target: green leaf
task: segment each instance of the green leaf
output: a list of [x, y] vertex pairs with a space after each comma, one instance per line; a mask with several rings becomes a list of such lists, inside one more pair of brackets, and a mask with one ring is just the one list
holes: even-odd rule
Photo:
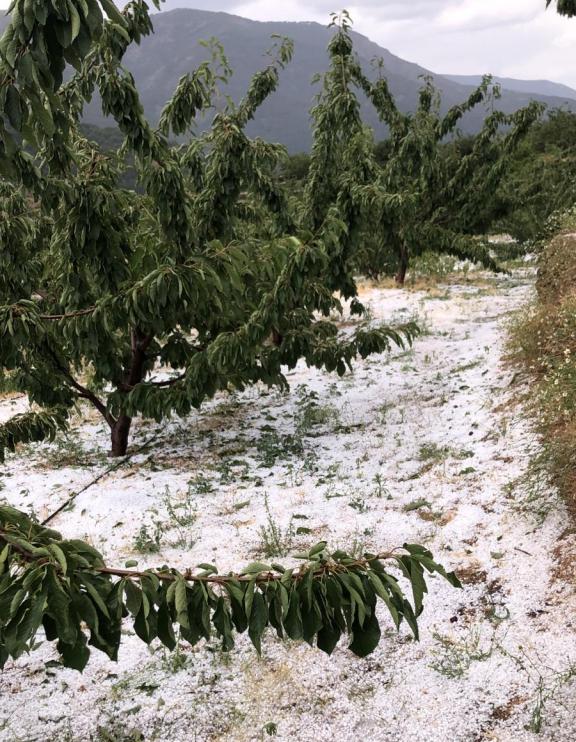
[[198, 568], [203, 570], [207, 574], [217, 574], [218, 570], [216, 566], [208, 563], [202, 563], [196, 566], [198, 567]]
[[230, 651], [234, 646], [234, 641], [232, 631], [232, 624], [229, 613], [223, 598], [219, 598], [217, 604], [213, 617], [213, 623], [222, 640], [222, 647], [224, 651]]
[[10, 550], [9, 544], [6, 544], [0, 553], [0, 576], [3, 574]]
[[67, 561], [64, 553], [60, 547], [56, 543], [52, 543], [47, 546], [47, 548], [49, 551], [57, 560], [61, 568], [64, 575], [68, 574], [67, 573]]
[[99, 0], [103, 8], [110, 20], [122, 27], [125, 28], [127, 24], [125, 17], [121, 14], [114, 4], [113, 0]]
[[20, 132], [22, 128], [23, 114], [22, 104], [19, 92], [15, 86], [12, 85], [7, 88], [6, 95], [5, 111], [11, 124], [16, 131]]
[[373, 612], [362, 626], [357, 622], [353, 625], [352, 640], [349, 646], [350, 650], [359, 657], [365, 657], [374, 651], [380, 641], [381, 631], [376, 617]]
[[64, 665], [82, 672], [87, 665], [90, 655], [90, 651], [86, 645], [86, 637], [80, 632], [78, 638], [75, 644], [68, 644], [60, 642], [58, 646]]
[[290, 592], [288, 609], [284, 623], [284, 627], [289, 638], [295, 640], [299, 640], [303, 638], [303, 629], [300, 605], [300, 599], [297, 591], [294, 587]]
[[73, 623], [73, 618], [71, 614], [71, 604], [70, 597], [61, 586], [58, 580], [51, 569], [46, 576], [48, 591], [48, 604], [47, 608], [50, 615], [54, 622], [57, 636], [63, 643], [75, 645], [77, 639], [78, 629]]
[[336, 647], [341, 636], [341, 632], [339, 628], [328, 625], [324, 625], [317, 634], [317, 644], [318, 648], [330, 656]]
[[131, 579], [127, 579], [124, 586], [126, 598], [126, 605], [128, 609], [133, 616], [137, 615], [142, 605], [142, 590], [133, 583]]
[[308, 555], [309, 558], [312, 559], [317, 555], [324, 551], [328, 542], [321, 541], [309, 550]]
[[256, 574], [256, 575], [267, 572], [273, 571], [272, 566], [270, 565], [258, 562], [255, 562], [248, 565], [240, 574], [252, 575]]
[[170, 650], [174, 650], [177, 644], [172, 623], [172, 620], [167, 605], [164, 601], [159, 607], [157, 620], [158, 622], [157, 627], [158, 637], [163, 644]]
[[71, 0], [68, 0], [68, 7], [70, 12], [71, 30], [71, 42], [75, 41], [79, 34], [81, 26], [81, 21], [80, 16], [74, 4]]
[[249, 626], [248, 633], [251, 640], [259, 655], [261, 654], [261, 638], [268, 621], [268, 611], [266, 603], [260, 591], [256, 591], [253, 598], [252, 607], [249, 619]]
[[85, 587], [93, 601], [106, 618], [110, 619], [110, 614], [107, 607], [103, 596], [99, 594], [98, 588], [91, 584], [91, 583], [87, 577], [84, 577], [83, 583]]
[[176, 580], [175, 597], [175, 605], [177, 616], [177, 621], [183, 628], [190, 629], [190, 625], [188, 613], [188, 594], [186, 582], [181, 578]]
[[373, 572], [368, 572], [368, 576], [373, 586], [376, 593], [384, 602], [390, 614], [397, 629], [399, 628], [401, 620], [401, 616], [399, 615], [397, 610], [390, 598], [390, 596], [379, 576]]

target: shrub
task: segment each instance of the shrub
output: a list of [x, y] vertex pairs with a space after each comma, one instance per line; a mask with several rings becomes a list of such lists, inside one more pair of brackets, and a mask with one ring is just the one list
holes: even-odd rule
[[549, 242], [540, 255], [537, 283], [538, 298], [542, 304], [559, 304], [565, 297], [576, 294], [576, 218], [572, 212], [564, 213], [563, 224], [573, 220], [573, 228], [568, 227]]
[[563, 232], [552, 240], [539, 256], [538, 302], [516, 320], [511, 332], [513, 356], [523, 364], [533, 381], [535, 393], [530, 399], [537, 426], [542, 438], [543, 453], [553, 481], [564, 495], [576, 503], [576, 471], [573, 464], [576, 459], [576, 233]]

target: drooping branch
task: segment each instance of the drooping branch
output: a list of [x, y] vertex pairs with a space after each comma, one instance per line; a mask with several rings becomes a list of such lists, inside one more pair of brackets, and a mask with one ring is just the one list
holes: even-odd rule
[[[36, 524], [22, 512], [0, 505], [0, 641], [0, 668], [10, 655], [14, 657], [30, 649], [41, 623], [48, 641], [56, 640], [64, 663], [81, 671], [89, 660], [86, 631], [90, 631], [90, 644], [116, 660], [121, 639], [122, 617], [131, 615], [135, 632], [146, 644], [157, 638], [171, 650], [177, 644], [173, 625], [178, 625], [181, 637], [195, 645], [202, 637], [209, 642], [214, 634], [221, 639], [224, 651], [234, 647], [234, 632], [247, 633], [259, 654], [265, 629], [272, 626], [279, 636], [308, 642], [331, 655], [342, 635], [350, 637], [349, 649], [361, 657], [375, 650], [381, 635], [376, 609], [378, 598], [384, 603], [397, 629], [404, 619], [417, 639], [426, 586], [425, 574], [439, 574], [455, 587], [461, 586], [457, 578], [434, 561], [431, 553], [423, 547], [407, 544], [402, 548], [356, 558], [341, 551], [330, 553], [323, 541], [296, 557], [303, 560], [299, 568], [253, 563], [237, 574], [219, 575], [214, 564], [200, 564], [200, 572], [167, 569], [141, 571], [107, 567], [99, 553], [85, 542], [62, 540], [59, 534]], [[383, 562], [388, 562], [410, 583], [414, 606], [406, 598], [398, 577], [388, 571]], [[15, 621], [20, 626], [15, 643], [12, 638]]]
[[47, 354], [51, 359], [58, 372], [64, 376], [68, 382], [78, 393], [79, 397], [91, 402], [96, 409], [104, 418], [111, 427], [116, 423], [115, 419], [107, 409], [103, 401], [92, 391], [78, 382], [66, 366], [62, 363], [53, 349], [46, 343], [46, 350]]

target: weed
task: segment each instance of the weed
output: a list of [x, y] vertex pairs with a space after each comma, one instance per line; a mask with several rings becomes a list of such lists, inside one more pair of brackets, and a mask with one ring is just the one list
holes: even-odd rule
[[214, 487], [212, 482], [206, 478], [204, 474], [200, 473], [188, 481], [188, 489], [189, 495], [194, 494], [200, 495], [204, 494], [208, 494], [214, 491]]
[[448, 446], [440, 446], [434, 442], [428, 442], [430, 443], [425, 443], [420, 446], [418, 454], [418, 458], [422, 461], [431, 461], [440, 462], [445, 460], [450, 456], [451, 450]]
[[187, 549], [191, 548], [195, 544], [195, 539], [191, 537], [190, 531], [197, 518], [196, 508], [193, 497], [196, 493], [196, 487], [194, 483], [190, 483], [183, 497], [178, 498], [171, 494], [170, 489], [166, 485], [162, 502], [167, 517], [161, 517], [158, 509], [152, 508], [147, 511], [148, 516], [152, 519], [152, 523], [143, 523], [134, 539], [133, 548], [137, 553], [158, 553], [161, 549], [165, 536], [175, 534], [176, 538], [169, 542], [170, 546]]
[[[220, 484], [225, 485], [241, 481], [251, 481], [250, 470], [249, 464], [245, 461], [237, 459], [226, 459], [218, 464], [215, 469], [220, 476]], [[213, 488], [204, 491], [208, 492], [213, 490]]]
[[256, 446], [259, 456], [259, 461], [262, 467], [272, 468], [276, 463], [278, 459], [286, 459], [292, 456], [297, 456], [302, 457], [304, 454], [304, 448], [301, 437], [289, 434], [279, 435], [277, 431], [263, 428], [263, 433], [258, 440]]
[[[536, 654], [531, 658], [523, 647], [519, 647], [520, 655], [515, 655], [501, 647], [500, 648], [504, 655], [511, 659], [536, 687], [532, 700], [533, 705], [530, 720], [527, 729], [536, 734], [540, 733], [544, 725], [546, 711], [553, 701], [560, 705], [564, 705], [561, 699], [562, 691], [568, 686], [572, 686], [576, 681], [576, 662], [570, 661], [565, 668], [559, 669], [549, 666]], [[569, 699], [567, 710], [572, 713], [571, 703]]]
[[461, 365], [454, 368], [449, 372], [452, 375], [458, 374], [466, 371], [471, 370], [479, 366], [482, 362], [482, 360], [475, 360], [477, 361], [470, 362], [466, 364]]
[[420, 509], [425, 507], [429, 508], [431, 507], [431, 503], [425, 499], [422, 498], [412, 501], [404, 506], [403, 509], [404, 512], [412, 512]]
[[384, 483], [383, 476], [378, 472], [373, 478], [374, 485], [373, 496], [380, 498], [386, 496], [387, 499], [392, 499], [392, 496], [387, 488]]
[[573, 290], [573, 278], [576, 273], [575, 242], [573, 235], [559, 235], [540, 253], [537, 285], [538, 303], [519, 314], [510, 330], [510, 347], [512, 358], [523, 366], [532, 383], [529, 408], [534, 417], [535, 427], [542, 440], [542, 452], [538, 466], [545, 466], [553, 483], [563, 495], [572, 501], [576, 500], [576, 478], [573, 464], [576, 454], [576, 297]]
[[331, 483], [326, 489], [325, 494], [325, 498], [328, 500], [346, 497], [353, 496], [354, 491], [349, 485], [343, 488], [339, 487], [336, 483]]
[[457, 270], [458, 260], [452, 256], [439, 254], [431, 251], [426, 251], [414, 258], [411, 265], [408, 280], [409, 285], [413, 286], [424, 278], [431, 279], [436, 282], [446, 278]]
[[317, 393], [313, 391], [309, 391], [305, 386], [298, 386], [296, 405], [297, 409], [294, 417], [296, 434], [300, 437], [307, 435], [312, 435], [315, 428], [337, 423], [339, 419], [339, 413], [337, 408], [330, 404], [321, 404]]
[[473, 662], [487, 660], [493, 654], [495, 643], [494, 634], [490, 640], [488, 647], [484, 648], [483, 638], [479, 627], [473, 627], [467, 636], [460, 640], [436, 633], [432, 635], [439, 647], [432, 652], [434, 658], [430, 665], [435, 671], [449, 678], [461, 678], [467, 673]]
[[52, 469], [57, 469], [67, 467], [76, 467], [80, 468], [91, 467], [107, 463], [107, 457], [103, 450], [86, 450], [78, 432], [71, 430], [66, 433], [58, 435], [52, 444], [45, 449], [43, 457], [43, 462], [46, 467]]
[[139, 553], [147, 554], [158, 553], [161, 547], [161, 541], [164, 530], [163, 524], [159, 521], [152, 526], [142, 524], [133, 542], [133, 550]]
[[349, 507], [355, 510], [359, 513], [365, 513], [370, 509], [368, 505], [364, 499], [360, 496], [356, 496], [348, 503]]
[[193, 496], [197, 491], [197, 483], [189, 483], [187, 491], [183, 499], [179, 500], [175, 499], [171, 494], [168, 486], [166, 486], [163, 501], [169, 520], [166, 524], [171, 531], [175, 531], [177, 538], [171, 545], [176, 547], [188, 549], [194, 545], [195, 541], [190, 535], [190, 529], [197, 519], [196, 507], [193, 500]]
[[246, 507], [250, 505], [250, 500], [245, 500], [247, 501], [242, 501], [233, 505], [233, 510], [237, 512]]
[[190, 661], [190, 657], [182, 651], [182, 644], [179, 639], [176, 643], [174, 650], [169, 651], [163, 648], [162, 665], [165, 671], [171, 674], [175, 674], [186, 668]]
[[554, 443], [543, 442], [542, 447], [531, 451], [531, 457], [526, 471], [507, 485], [506, 490], [507, 496], [513, 500], [513, 507], [520, 512], [533, 518], [538, 524], [542, 524], [548, 516], [552, 512], [558, 507], [559, 495], [553, 484], [553, 476], [551, 469], [550, 453], [548, 447]]
[[260, 550], [265, 557], [281, 557], [286, 556], [292, 545], [294, 536], [293, 517], [289, 521], [287, 528], [283, 531], [271, 512], [267, 494], [264, 499], [266, 515], [266, 524], [260, 527], [260, 535], [261, 541]]
[[96, 742], [143, 742], [145, 738], [144, 734], [136, 728], [127, 730], [125, 724], [118, 720], [112, 720], [105, 726], [98, 726], [96, 733]]
[[390, 402], [385, 402], [377, 408], [379, 422], [384, 423], [388, 417], [391, 410], [394, 409], [394, 404]]
[[347, 548], [347, 552], [349, 553], [352, 558], [358, 559], [362, 558], [366, 550], [366, 544], [365, 540], [356, 536], [352, 542], [351, 546]]
[[454, 457], [460, 460], [464, 460], [468, 458], [472, 458], [475, 455], [473, 450], [467, 449], [460, 449], [459, 451], [455, 451], [454, 453]]

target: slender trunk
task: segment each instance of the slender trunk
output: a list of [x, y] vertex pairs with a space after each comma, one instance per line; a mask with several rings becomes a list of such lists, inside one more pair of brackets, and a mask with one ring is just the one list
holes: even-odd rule
[[[131, 362], [125, 378], [125, 391], [130, 390], [144, 379], [146, 359], [146, 350], [153, 338], [136, 329], [131, 334]], [[121, 413], [116, 421], [111, 422], [111, 446], [110, 457], [117, 457], [126, 455], [132, 421], [132, 417]]]
[[132, 418], [126, 415], [122, 414], [118, 419], [111, 427], [111, 446], [110, 457], [118, 457], [126, 455], [128, 446], [129, 435], [132, 422]]
[[406, 276], [408, 267], [408, 251], [406, 247], [402, 246], [400, 250], [398, 270], [395, 278], [396, 282], [399, 286], [404, 286]]

